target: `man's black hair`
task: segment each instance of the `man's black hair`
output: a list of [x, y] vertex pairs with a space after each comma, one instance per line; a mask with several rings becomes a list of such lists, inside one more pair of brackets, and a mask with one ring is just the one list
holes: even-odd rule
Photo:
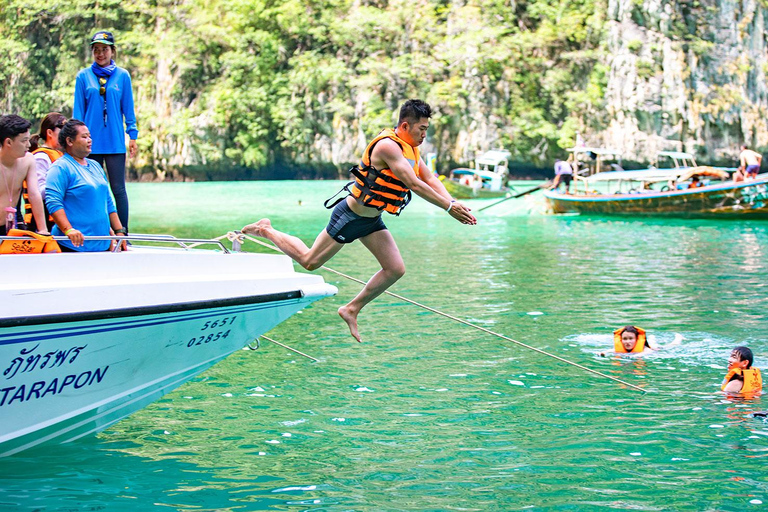
[[753, 361], [753, 353], [748, 347], [744, 346], [738, 346], [733, 349], [732, 353], [737, 354], [741, 362], [745, 360], [749, 362], [747, 368], [751, 368]]
[[75, 119], [71, 119], [66, 122], [60, 131], [58, 136], [58, 140], [62, 150], [67, 153], [67, 146], [66, 141], [68, 137], [73, 140], [76, 138], [78, 131], [78, 127], [85, 126], [85, 123], [79, 120]]
[[423, 118], [430, 118], [432, 115], [432, 110], [429, 104], [419, 99], [408, 99], [401, 107], [399, 115], [398, 125], [404, 122], [414, 123]]
[[9, 138], [14, 138], [23, 133], [27, 132], [31, 126], [31, 122], [15, 114], [9, 114], [0, 116], [0, 145], [4, 144], [5, 140]]

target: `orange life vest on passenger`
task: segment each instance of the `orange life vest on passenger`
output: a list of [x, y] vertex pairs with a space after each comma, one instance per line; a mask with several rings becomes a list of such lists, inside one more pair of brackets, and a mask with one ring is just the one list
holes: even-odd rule
[[30, 238], [22, 240], [5, 240], [0, 243], [0, 254], [23, 254], [46, 253], [60, 253], [61, 251], [57, 242], [50, 236], [42, 235], [29, 231], [14, 229], [10, 229], [5, 236], [14, 236], [21, 237], [25, 236]]
[[[631, 353], [638, 353], [643, 351], [647, 345], [649, 349], [651, 347], [647, 343], [646, 333], [644, 329], [634, 326], [638, 332], [637, 341]], [[629, 353], [624, 347], [621, 341], [621, 336], [625, 329], [625, 326], [614, 331], [614, 350], [618, 353]]]
[[396, 142], [400, 147], [406, 160], [410, 163], [416, 175], [419, 176], [420, 153], [418, 147], [414, 147], [396, 135], [394, 129], [383, 129], [368, 145], [363, 155], [360, 166], [353, 167], [351, 171], [355, 179], [350, 190], [351, 195], [362, 202], [364, 206], [372, 207], [396, 215], [408, 204], [411, 198], [411, 190], [389, 169], [375, 169], [371, 164], [371, 154], [376, 144], [383, 139], [387, 138]]
[[[32, 207], [29, 200], [28, 191], [26, 180], [24, 180], [22, 187], [22, 193], [24, 201], [24, 210], [23, 219], [24, 223], [30, 226], [33, 219]], [[43, 152], [48, 156], [52, 163], [64, 155], [61, 151], [45, 147], [39, 147], [32, 152], [32, 154]]]
[[723, 381], [721, 388], [724, 391], [727, 384], [732, 380], [735, 375], [740, 375], [743, 379], [743, 385], [740, 393], [755, 393], [762, 390], [762, 379], [760, 371], [758, 368], [751, 368], [747, 369], [737, 368], [732, 368], [728, 373]]

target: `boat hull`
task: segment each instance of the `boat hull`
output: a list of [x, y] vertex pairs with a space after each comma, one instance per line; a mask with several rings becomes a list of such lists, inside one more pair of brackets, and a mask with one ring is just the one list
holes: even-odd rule
[[583, 195], [560, 194], [555, 191], [544, 192], [553, 213], [574, 213], [608, 215], [635, 215], [689, 217], [711, 217], [768, 218], [768, 177], [752, 181], [735, 183], [731, 182], [692, 189], [634, 194], [611, 194]]
[[504, 197], [510, 193], [509, 189], [505, 187], [497, 191], [493, 191], [486, 189], [474, 189], [471, 187], [458, 183], [458, 181], [451, 179], [446, 179], [442, 181], [448, 192], [454, 199], [488, 199]]
[[[155, 299], [149, 288], [139, 296], [130, 282], [93, 287], [85, 297], [79, 293], [88, 286], [69, 287], [50, 282], [46, 291], [26, 292], [42, 303], [52, 294], [60, 304], [58, 310], [42, 307], [43, 315], [17, 314], [0, 318], [0, 416], [0, 456], [6, 456], [43, 444], [68, 442], [104, 429], [169, 392], [244, 346], [316, 300], [334, 294], [337, 289], [322, 282], [320, 277], [293, 272], [291, 263], [265, 255], [255, 255], [251, 258], [220, 254], [213, 258], [204, 257], [192, 264], [201, 270], [214, 262], [231, 270], [244, 272], [241, 279], [231, 280], [215, 273], [201, 282], [198, 275], [194, 293], [185, 282], [172, 274], [158, 280]], [[114, 308], [97, 305], [85, 310], [84, 303], [105, 288], [110, 295], [122, 296], [126, 307]], [[111, 264], [122, 263], [128, 267], [148, 263], [143, 257], [132, 261], [115, 254]], [[7, 295], [23, 306], [25, 294], [0, 290], [0, 297]], [[148, 258], [157, 262], [157, 267], [145, 271], [145, 278], [163, 269], [163, 258]], [[261, 265], [265, 279], [246, 273], [252, 265]], [[39, 255], [50, 260], [72, 255]], [[73, 255], [85, 264], [89, 255]]]

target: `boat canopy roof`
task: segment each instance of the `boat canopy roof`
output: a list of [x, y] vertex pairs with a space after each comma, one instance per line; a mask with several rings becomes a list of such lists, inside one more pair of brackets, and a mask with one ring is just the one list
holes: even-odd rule
[[657, 153], [657, 156], [662, 157], [669, 157], [675, 159], [682, 160], [684, 159], [693, 160], [694, 158], [692, 154], [686, 152], [670, 151], [661, 151]]
[[478, 175], [484, 179], [492, 179], [498, 176], [498, 174], [491, 171], [481, 170], [470, 168], [458, 168], [451, 171], [452, 175]]
[[638, 181], [647, 182], [666, 181], [672, 179], [677, 179], [680, 171], [673, 169], [646, 169], [642, 170], [616, 171], [603, 172], [595, 174], [584, 179], [589, 182], [618, 181]]
[[477, 165], [482, 165], [495, 166], [501, 164], [506, 164], [507, 161], [511, 154], [509, 151], [502, 149], [496, 149], [487, 151], [475, 159]]
[[621, 154], [618, 150], [608, 149], [610, 148], [590, 147], [581, 146], [579, 147], [568, 148], [566, 151], [571, 152], [575, 154], [579, 154], [594, 153], [595, 155], [606, 156], [618, 156]]
[[708, 176], [723, 179], [727, 179], [729, 175], [728, 171], [707, 166], [698, 166], [698, 167], [674, 169], [651, 169], [620, 171], [603, 172], [584, 178], [589, 182], [620, 181], [650, 182], [669, 181], [667, 180], [685, 181], [694, 176]]

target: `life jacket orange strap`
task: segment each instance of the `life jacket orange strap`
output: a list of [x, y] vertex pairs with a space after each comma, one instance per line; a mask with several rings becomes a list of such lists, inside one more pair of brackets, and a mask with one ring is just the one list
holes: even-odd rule
[[31, 237], [23, 240], [5, 240], [0, 243], [0, 254], [24, 254], [47, 253], [60, 253], [61, 251], [57, 242], [49, 235], [41, 235], [27, 230], [10, 229], [6, 236]]

